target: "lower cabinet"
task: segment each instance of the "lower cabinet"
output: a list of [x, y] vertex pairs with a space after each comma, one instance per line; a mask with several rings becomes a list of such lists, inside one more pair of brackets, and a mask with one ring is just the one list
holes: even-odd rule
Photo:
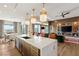
[[[39, 56], [40, 54], [40, 50], [39, 49], [35, 47], [30, 44], [26, 43], [25, 41], [21, 40], [19, 43], [19, 50], [22, 54], [24, 56]], [[16, 39], [16, 41], [17, 41], [17, 40]]]
[[37, 48], [33, 46], [31, 46], [31, 56], [40, 56], [40, 50]]
[[15, 44], [16, 48], [20, 51], [20, 54], [21, 52], [23, 56], [57, 56], [57, 41], [49, 42], [51, 43], [43, 47], [41, 47], [37, 46], [40, 48], [38, 48], [32, 44], [31, 45], [30, 41], [28, 41], [18, 38], [16, 38], [15, 42], [16, 40]]
[[29, 44], [21, 43], [22, 48], [21, 46], [21, 51], [24, 56], [30, 56], [30, 45]]

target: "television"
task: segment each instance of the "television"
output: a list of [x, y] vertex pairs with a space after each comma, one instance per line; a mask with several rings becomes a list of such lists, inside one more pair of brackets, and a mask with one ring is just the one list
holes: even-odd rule
[[62, 32], [72, 32], [72, 26], [64, 26], [62, 27], [61, 28]]

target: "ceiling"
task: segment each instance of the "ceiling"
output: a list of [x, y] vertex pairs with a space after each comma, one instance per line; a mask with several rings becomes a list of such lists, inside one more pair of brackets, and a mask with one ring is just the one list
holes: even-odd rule
[[[35, 15], [39, 16], [40, 14], [40, 10], [42, 7], [42, 3], [17, 3], [19, 4], [15, 3], [0, 3], [0, 19], [7, 20], [14, 20], [12, 21], [16, 20], [14, 21], [20, 21], [24, 20], [27, 16], [26, 13], [29, 13], [29, 17], [32, 13], [32, 8], [35, 8]], [[55, 16], [59, 15], [64, 11], [68, 11], [74, 8], [79, 7], [79, 3], [47, 3], [46, 2], [45, 7], [47, 11], [49, 21], [51, 21], [59, 19], [63, 19], [63, 17], [59, 16], [61, 17], [57, 17]], [[79, 16], [79, 8], [75, 9], [74, 11], [70, 11], [72, 12], [64, 17], [65, 18], [67, 18]], [[4, 5], [7, 5], [7, 7], [4, 7]]]

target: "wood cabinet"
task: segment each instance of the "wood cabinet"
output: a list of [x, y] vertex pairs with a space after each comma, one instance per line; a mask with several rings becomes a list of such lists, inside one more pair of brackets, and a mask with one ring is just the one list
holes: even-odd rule
[[23, 41], [22, 46], [21, 50], [22, 48], [21, 52], [22, 51], [24, 56], [30, 56], [30, 50], [31, 52], [30, 47], [31, 49], [30, 44], [24, 42]]
[[[22, 53], [23, 56], [39, 56], [40, 54], [40, 50], [37, 48], [29, 44], [22, 40], [19, 40], [19, 43], [15, 42], [19, 45], [19, 48], [17, 47], [15, 47], [19, 49], [18, 50]], [[15, 40], [18, 41], [18, 39]]]
[[31, 46], [31, 56], [40, 56], [40, 49], [37, 48], [33, 46]]
[[72, 32], [77, 32], [78, 30], [78, 23], [77, 22], [73, 22], [72, 25]]

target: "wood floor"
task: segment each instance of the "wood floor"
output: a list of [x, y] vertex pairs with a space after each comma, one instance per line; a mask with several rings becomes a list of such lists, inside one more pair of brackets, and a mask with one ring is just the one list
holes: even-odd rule
[[78, 44], [66, 43], [61, 43], [63, 44], [59, 44], [58, 47], [58, 55], [61, 56], [79, 56], [79, 45]]
[[14, 41], [10, 42], [5, 42], [4, 39], [0, 39], [0, 56], [21, 56], [21, 55], [17, 49], [15, 47]]
[[[79, 56], [79, 45], [70, 43], [62, 43], [58, 44], [58, 56]], [[15, 44], [14, 41], [10, 42], [11, 43], [7, 42], [5, 43], [4, 39], [0, 39], [0, 56], [21, 56], [20, 52], [15, 48]]]

